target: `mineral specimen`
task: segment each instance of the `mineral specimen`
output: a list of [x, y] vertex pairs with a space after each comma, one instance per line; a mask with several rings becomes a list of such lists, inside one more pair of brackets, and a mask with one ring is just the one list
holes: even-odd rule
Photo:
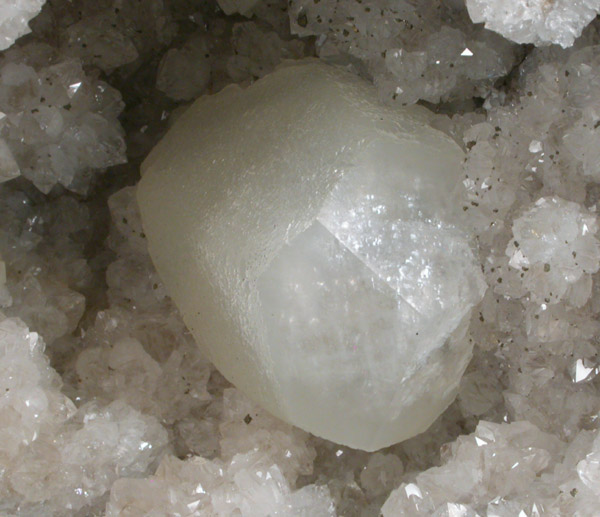
[[443, 1], [371, 0], [365, 3], [356, 1], [338, 1], [290, 0], [288, 9], [292, 33], [302, 36], [317, 36], [315, 50], [322, 59], [353, 63], [368, 70], [382, 97], [399, 105], [413, 104], [419, 99], [434, 103], [471, 99], [475, 96], [485, 97], [488, 89], [498, 78], [506, 75], [518, 61], [519, 51], [515, 44], [490, 31], [471, 23], [462, 0]]
[[466, 3], [470, 16], [475, 23], [485, 22], [486, 28], [493, 30], [518, 43], [532, 43], [538, 45], [559, 44], [565, 48], [573, 45], [575, 39], [581, 35], [582, 31], [597, 15], [600, 11], [600, 0], [527, 0], [467, 0]]
[[[572, 47], [520, 45], [471, 21], [463, 0], [48, 0], [36, 18], [12, 16], [30, 6], [37, 11], [43, 0], [3, 0], [0, 9], [1, 42], [12, 43], [15, 27], [32, 30], [0, 55], [0, 477], [0, 515], [26, 517], [173, 515], [231, 517], [433, 516], [496, 517], [597, 516], [600, 491], [600, 253], [598, 223], [600, 191], [600, 16], [591, 21]], [[314, 56], [371, 78], [382, 101], [394, 106], [434, 103], [432, 124], [448, 133], [465, 149], [464, 196], [455, 200], [476, 236], [478, 264], [489, 287], [470, 318], [468, 336], [475, 346], [456, 399], [424, 433], [372, 454], [320, 439], [269, 414], [223, 378], [187, 330], [149, 256], [136, 198], [139, 164], [193, 99], [233, 83], [248, 85], [276, 69], [283, 60]], [[531, 15], [568, 14], [565, 24], [546, 30], [544, 39], [561, 37], [585, 23], [584, 5], [593, 11], [599, 0], [480, 0], [479, 5], [504, 7], [511, 23], [534, 37]], [[500, 25], [505, 19], [500, 8], [489, 15]]]
[[21, 36], [30, 32], [28, 22], [39, 13], [46, 0], [12, 0], [4, 2], [0, 6], [0, 50], [3, 50], [11, 46], [16, 39]]
[[597, 272], [600, 267], [600, 244], [595, 235], [599, 230], [596, 215], [582, 209], [579, 204], [554, 197], [552, 198], [540, 198], [531, 209], [513, 222], [513, 239], [508, 245], [506, 253], [510, 258], [509, 265], [514, 268], [524, 270], [523, 283], [530, 291], [534, 300], [540, 303], [556, 303], [564, 297], [571, 305], [581, 306], [585, 304], [591, 295], [592, 284], [591, 273]]
[[[71, 515], [105, 493], [117, 477], [138, 475], [155, 461], [167, 443], [167, 433], [155, 417], [143, 415], [122, 401], [114, 401], [104, 406], [92, 401], [79, 407], [61, 392], [62, 382], [56, 371], [50, 367], [44, 353], [45, 344], [36, 332], [31, 332], [18, 318], [5, 318], [0, 312], [0, 388], [2, 395], [0, 406], [1, 438], [0, 455], [3, 471], [0, 487], [3, 507], [27, 508], [20, 515], [57, 515], [59, 508], [68, 508]], [[44, 510], [32, 511], [30, 505], [44, 506]], [[50, 499], [52, 504], [43, 505]]]
[[317, 435], [361, 449], [374, 450], [402, 440], [425, 430], [453, 399], [472, 347], [464, 337], [471, 307], [482, 298], [485, 285], [461, 223], [462, 208], [456, 197], [462, 174], [462, 152], [452, 140], [428, 125], [428, 115], [421, 109], [392, 110], [379, 105], [374, 87], [351, 74], [312, 61], [283, 67], [244, 90], [232, 85], [217, 95], [200, 98], [178, 121], [145, 161], [137, 196], [152, 259], [189, 327], [217, 367], [232, 382], [275, 415]]
[[33, 182], [40, 191], [47, 193], [58, 184], [80, 194], [86, 193], [95, 173], [125, 161], [125, 143], [122, 129], [117, 118], [124, 107], [120, 93], [106, 83], [86, 74], [80, 61], [73, 59], [62, 59], [55, 50], [45, 44], [33, 43], [7, 51], [0, 60], [0, 161], [0, 182], [22, 175]]

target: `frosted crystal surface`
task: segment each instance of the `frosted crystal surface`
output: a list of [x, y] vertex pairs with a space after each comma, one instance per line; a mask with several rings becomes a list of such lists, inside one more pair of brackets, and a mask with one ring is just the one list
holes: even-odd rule
[[[571, 47], [520, 45], [471, 21], [464, 0], [263, 0], [228, 3], [237, 12], [227, 16], [215, 0], [51, 0], [29, 24], [31, 32], [0, 53], [0, 307], [5, 316], [0, 323], [0, 515], [23, 517], [164, 514], [219, 516], [266, 514], [361, 517], [387, 515], [539, 517], [598, 516], [600, 428], [600, 278], [596, 231], [572, 237], [584, 227], [595, 228], [600, 198], [600, 18], [595, 17]], [[136, 200], [140, 162], [188, 106], [171, 94], [216, 93], [232, 82], [245, 87], [271, 72], [284, 59], [311, 56], [372, 79], [382, 101], [395, 106], [424, 103], [435, 112], [430, 123], [453, 137], [464, 150], [463, 189], [454, 198], [477, 240], [477, 262], [489, 287], [468, 323], [467, 338], [474, 343], [473, 356], [460, 383], [457, 398], [424, 433], [377, 453], [356, 450], [315, 437], [268, 414], [224, 380], [186, 328], [150, 258]], [[565, 24], [546, 34], [562, 37], [575, 26]], [[574, 19], [581, 19], [580, 2], [570, 2]], [[548, 15], [566, 2], [545, 2]], [[26, 2], [2, 2], [9, 10]]]
[[[383, 517], [399, 515], [517, 515], [521, 508], [527, 508], [527, 515], [536, 515], [531, 511], [536, 501], [527, 501], [526, 497], [517, 502], [511, 499], [519, 484], [544, 485], [549, 477], [548, 465], [561, 457], [564, 446], [556, 437], [543, 433], [529, 422], [516, 422], [509, 424], [497, 424], [481, 421], [472, 435], [462, 437], [447, 449], [442, 466], [432, 468], [417, 475], [414, 480], [403, 484], [393, 492], [382, 508]], [[455, 513], [440, 513], [452, 506], [463, 506]], [[498, 495], [494, 501], [488, 498], [489, 492]]]
[[46, 0], [11, 0], [2, 3], [0, 7], [0, 50], [4, 50], [12, 45], [16, 39], [32, 31], [29, 27], [28, 22], [39, 13]]
[[473, 22], [478, 23], [484, 22], [486, 27], [497, 32], [510, 39], [519, 43], [532, 43], [536, 45], [558, 44], [565, 48], [573, 45], [575, 39], [581, 35], [582, 31], [597, 15], [600, 11], [600, 1], [596, 0], [491, 0], [467, 0], [466, 4]]
[[463, 332], [471, 308], [483, 296], [484, 286], [465, 233], [459, 227], [459, 209], [451, 193], [458, 187], [462, 152], [451, 140], [427, 125], [426, 115], [420, 110], [391, 111], [378, 104], [373, 90], [366, 83], [334, 68], [312, 63], [284, 67], [244, 90], [232, 87], [215, 96], [200, 99], [187, 111], [145, 162], [138, 197], [151, 255], [187, 323], [217, 366], [233, 383], [278, 416], [320, 436], [372, 451], [424, 431], [452, 400], [471, 351]]
[[[144, 479], [121, 479], [113, 485], [106, 515], [112, 517], [127, 515], [145, 515], [159, 509], [167, 515], [234, 515], [237, 510], [243, 516], [256, 517], [271, 515], [290, 517], [335, 517], [335, 508], [327, 488], [310, 485], [295, 491], [291, 490], [288, 482], [277, 465], [270, 465], [254, 451], [243, 454], [238, 454], [228, 462], [212, 461], [199, 457], [183, 461], [168, 455], [164, 457], [154, 476]], [[255, 471], [255, 476], [249, 473]]]

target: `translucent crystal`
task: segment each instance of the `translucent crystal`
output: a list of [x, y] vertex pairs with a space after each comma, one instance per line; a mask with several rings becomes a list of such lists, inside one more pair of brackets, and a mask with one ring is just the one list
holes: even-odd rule
[[523, 270], [523, 282], [535, 298], [544, 303], [556, 303], [563, 298], [567, 298], [573, 305], [582, 306], [591, 294], [592, 281], [590, 275], [600, 269], [600, 243], [597, 238], [598, 224], [596, 216], [577, 204], [557, 197], [538, 199], [533, 206], [513, 222], [513, 239], [507, 247], [506, 254], [510, 258], [509, 265], [514, 268]]
[[334, 68], [312, 63], [284, 67], [245, 90], [233, 86], [214, 96], [201, 98], [188, 110], [146, 160], [138, 195], [151, 256], [190, 328], [218, 368], [239, 387], [274, 414], [313, 433], [358, 448], [374, 450], [424, 431], [453, 399], [460, 376], [470, 356], [471, 346], [462, 339], [469, 310], [483, 295], [483, 284], [466, 237], [458, 227], [460, 219], [452, 193], [460, 182], [462, 152], [449, 138], [428, 126], [423, 110], [393, 111], [378, 105], [375, 91], [367, 83]]
[[29, 20], [36, 16], [40, 11], [46, 0], [11, 0], [2, 3], [0, 6], [0, 51], [10, 47], [17, 38], [32, 31], [28, 25]]
[[[550, 463], [559, 459], [563, 444], [554, 436], [541, 431], [529, 422], [516, 422], [509, 424], [498, 424], [481, 420], [473, 434], [461, 437], [445, 448], [442, 454], [442, 465], [419, 473], [412, 483], [402, 483], [390, 496], [381, 509], [381, 514], [385, 517], [401, 515], [420, 516], [462, 516], [469, 517], [479, 515], [497, 516], [540, 515], [530, 511], [536, 500], [529, 495], [544, 489], [545, 479], [539, 479], [547, 470]], [[526, 485], [530, 488], [526, 495], [510, 502], [519, 487]], [[487, 506], [488, 512], [481, 511]]]
[[108, 517], [127, 515], [176, 515], [241, 515], [249, 517], [261, 517], [266, 515], [312, 517], [335, 517], [334, 506], [327, 488], [311, 485], [306, 486], [299, 490], [292, 491], [276, 465], [265, 464], [254, 452], [243, 455], [237, 455], [229, 464], [197, 457], [182, 461], [168, 454], [164, 457], [154, 476], [146, 479], [121, 479], [114, 483], [106, 513]]
[[238, 13], [244, 15], [251, 16], [251, 11], [259, 2], [260, 4], [259, 0], [218, 0], [219, 7], [227, 14], [229, 15]]
[[5, 140], [0, 138], [0, 183], [17, 177], [20, 173], [20, 169], [10, 149]]
[[359, 70], [363, 67], [372, 76], [382, 98], [399, 106], [416, 103], [420, 99], [437, 104], [441, 101], [471, 100], [473, 96], [486, 97], [491, 85], [516, 65], [517, 52], [514, 44], [494, 33], [471, 23], [463, 0], [447, 0], [443, 2], [394, 0], [343, 1], [325, 0], [288, 0], [288, 12], [291, 32], [300, 36], [316, 36], [315, 50], [322, 59], [338, 62], [355, 62]]
[[[60, 60], [49, 47], [32, 43], [23, 47], [11, 49], [0, 63], [0, 126], [3, 132], [0, 142], [0, 182], [22, 175], [33, 182], [40, 191], [48, 194], [57, 183], [75, 192], [86, 194], [92, 180], [93, 172], [98, 173], [110, 166], [126, 162], [123, 130], [117, 118], [123, 107], [120, 93], [107, 84], [84, 72], [81, 62], [72, 59]], [[31, 58], [24, 59], [30, 52]]]
[[600, 11], [600, 0], [530, 0], [525, 2], [521, 0], [467, 0], [467, 6], [472, 20], [476, 23], [485, 22], [487, 28], [498, 32], [504, 36], [519, 43], [533, 43], [537, 45], [555, 43], [565, 48], [571, 46], [582, 31], [596, 16]]
[[[0, 57], [0, 308], [0, 372], [0, 515], [36, 517], [105, 515], [366, 516], [384, 515], [488, 517], [597, 516], [600, 491], [600, 283], [597, 217], [600, 199], [600, 20], [597, 15], [571, 48], [521, 46], [471, 21], [464, 0], [141, 0], [48, 0], [38, 16], [11, 17], [28, 4], [38, 10], [43, 0], [5, 0], [0, 9], [14, 29], [33, 29]], [[477, 235], [479, 264], [489, 287], [470, 320], [468, 335], [476, 345], [456, 400], [426, 432], [381, 452], [368, 453], [319, 439], [268, 414], [222, 378], [187, 331], [150, 259], [136, 199], [137, 166], [191, 100], [206, 92], [218, 92], [230, 82], [248, 85], [272, 72], [283, 60], [311, 54], [372, 78], [382, 100], [397, 106], [427, 102], [435, 104], [434, 126], [447, 132], [465, 149], [464, 198], [457, 202]], [[586, 6], [593, 10], [599, 0], [481, 0], [478, 4], [500, 7], [489, 15], [499, 24], [548, 39], [567, 37]], [[558, 13], [566, 23], [546, 25]]]
[[[141, 414], [123, 402], [116, 400], [104, 406], [92, 401], [76, 409], [75, 403], [61, 392], [62, 382], [57, 372], [49, 366], [44, 342], [36, 332], [31, 332], [18, 318], [7, 318], [0, 312], [0, 423], [0, 459], [3, 475], [0, 479], [0, 491], [3, 509], [18, 509], [15, 515], [57, 515], [76, 512], [83, 507], [98, 503], [117, 477], [141, 475], [154, 463], [167, 442], [167, 433], [155, 417]], [[41, 506], [45, 507], [43, 511], [35, 511]]]
[[157, 75], [157, 88], [165, 93], [171, 98], [177, 100], [191, 100], [203, 92], [210, 80], [210, 66], [208, 49], [203, 41], [196, 38], [188, 42], [183, 49], [170, 49], [164, 56], [161, 61]]

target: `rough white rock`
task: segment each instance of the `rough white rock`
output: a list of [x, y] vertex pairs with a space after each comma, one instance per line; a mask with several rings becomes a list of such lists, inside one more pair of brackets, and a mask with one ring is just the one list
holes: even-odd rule
[[484, 287], [466, 236], [460, 229], [461, 207], [450, 193], [460, 186], [462, 152], [448, 137], [428, 126], [426, 113], [416, 109], [396, 111], [381, 107], [371, 86], [355, 77], [331, 67], [311, 63], [284, 67], [246, 89], [231, 86], [216, 96], [200, 98], [180, 119], [147, 159], [137, 194], [152, 258], [190, 328], [218, 368], [239, 387], [274, 414], [313, 433], [355, 447], [372, 450], [403, 440], [426, 429], [452, 400], [472, 348], [464, 338], [464, 324], [472, 306], [482, 298]]
[[45, 3], [45, 0], [10, 0], [3, 2], [0, 6], [0, 50], [3, 50], [11, 46], [17, 38], [31, 32], [28, 22], [38, 14]]
[[466, 4], [472, 20], [476, 23], [485, 23], [486, 28], [493, 30], [518, 43], [532, 43], [536, 45], [559, 44], [564, 48], [572, 46], [575, 39], [581, 35], [582, 31], [596, 16], [600, 11], [600, 0], [592, 0], [467, 0]]

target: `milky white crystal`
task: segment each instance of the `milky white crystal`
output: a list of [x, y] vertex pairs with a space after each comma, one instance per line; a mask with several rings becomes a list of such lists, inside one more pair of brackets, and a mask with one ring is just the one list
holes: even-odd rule
[[9, 0], [1, 2], [0, 7], [0, 50], [3, 50], [11, 46], [18, 37], [31, 32], [28, 22], [39, 13], [46, 0]]
[[596, 16], [600, 11], [600, 0], [467, 0], [466, 4], [472, 20], [476, 23], [485, 22], [486, 28], [493, 30], [518, 43], [532, 43], [538, 45], [546, 45], [552, 43], [559, 44], [564, 48], [572, 46], [575, 39], [580, 36], [582, 31]]
[[322, 437], [357, 448], [374, 450], [423, 432], [454, 398], [458, 383], [472, 350], [464, 336], [470, 308], [483, 296], [484, 285], [466, 236], [459, 228], [462, 208], [453, 194], [460, 183], [463, 154], [449, 138], [429, 126], [425, 110], [392, 110], [379, 105], [375, 90], [368, 83], [335, 68], [310, 62], [281, 68], [244, 90], [232, 85], [216, 95], [202, 97], [193, 104], [146, 159], [137, 193], [151, 257], [191, 331], [224, 376], [278, 417]]

